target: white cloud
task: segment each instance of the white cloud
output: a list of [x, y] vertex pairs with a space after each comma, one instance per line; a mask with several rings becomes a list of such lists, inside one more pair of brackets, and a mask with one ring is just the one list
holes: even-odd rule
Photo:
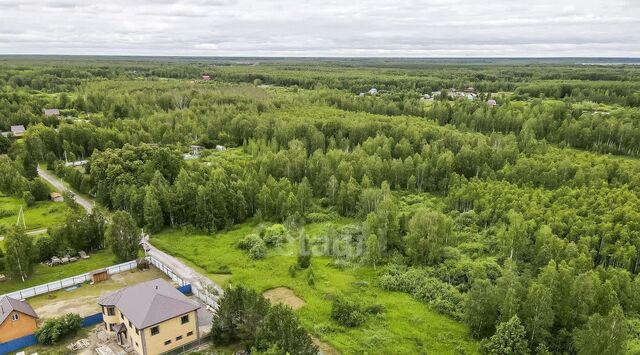
[[633, 0], [579, 0], [522, 2], [510, 0], [471, 1], [465, 0], [376, 0], [271, 0], [109, 0], [0, 0], [0, 54], [88, 54], [254, 56], [536, 56], [640, 56], [640, 2]]

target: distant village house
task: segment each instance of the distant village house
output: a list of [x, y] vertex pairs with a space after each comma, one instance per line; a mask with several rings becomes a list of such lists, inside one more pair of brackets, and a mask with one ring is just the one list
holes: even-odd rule
[[487, 102], [487, 106], [492, 107], [496, 106], [497, 104], [496, 100], [492, 99], [489, 99]]
[[12, 135], [13, 136], [17, 138], [23, 137], [26, 131], [24, 125], [14, 125], [10, 127], [10, 131]]
[[202, 78], [203, 81], [208, 81], [210, 80], [210, 76], [208, 75], [203, 75]]
[[23, 337], [31, 334], [35, 332], [37, 327], [37, 321], [38, 317], [35, 311], [28, 303], [4, 296], [6, 297], [0, 298], [0, 343]]
[[60, 114], [60, 113], [59, 109], [54, 108], [52, 109], [43, 109], [44, 116], [48, 117], [51, 116], [59, 116]]

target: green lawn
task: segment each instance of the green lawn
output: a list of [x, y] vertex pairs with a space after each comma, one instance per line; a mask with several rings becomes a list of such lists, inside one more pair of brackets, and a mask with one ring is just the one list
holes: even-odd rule
[[109, 266], [114, 264], [114, 256], [110, 251], [105, 250], [92, 254], [90, 259], [78, 261], [70, 264], [54, 267], [50, 267], [40, 264], [35, 264], [33, 271], [32, 276], [28, 278], [26, 282], [22, 283], [21, 280], [10, 280], [0, 283], [0, 294], [3, 294], [30, 287], [81, 274], [91, 271]]
[[[212, 279], [223, 284], [230, 282], [245, 284], [262, 291], [281, 286], [289, 287], [307, 304], [297, 312], [306, 329], [344, 354], [363, 353], [424, 354], [470, 354], [478, 352], [478, 345], [470, 339], [467, 328], [462, 324], [431, 311], [426, 305], [415, 300], [408, 294], [384, 291], [375, 285], [375, 271], [369, 267], [353, 267], [341, 270], [333, 266], [330, 258], [317, 256], [312, 257], [312, 266], [316, 280], [315, 288], [307, 284], [307, 271], [301, 272], [293, 279], [287, 270], [297, 259], [291, 251], [297, 247], [292, 245], [276, 250], [270, 250], [266, 260], [252, 261], [245, 252], [236, 248], [237, 240], [254, 231], [255, 223], [248, 222], [231, 231], [210, 236], [185, 232], [181, 230], [167, 230], [154, 237], [154, 245], [195, 265]], [[359, 328], [351, 329], [339, 326], [330, 318], [331, 298], [338, 294], [357, 300], [366, 306], [376, 304], [384, 305], [385, 311], [382, 315], [369, 317], [365, 325]], [[315, 223], [304, 228], [312, 238], [324, 230], [324, 223]], [[232, 275], [219, 275], [220, 269], [228, 269]]]
[[0, 195], [0, 212], [3, 217], [0, 217], [0, 225], [9, 226], [15, 225], [17, 220], [18, 215], [21, 205], [24, 209], [25, 221], [27, 230], [33, 230], [47, 228], [52, 225], [63, 223], [69, 210], [68, 206], [64, 203], [59, 203], [48, 201], [38, 201], [33, 207], [28, 207], [21, 199]]

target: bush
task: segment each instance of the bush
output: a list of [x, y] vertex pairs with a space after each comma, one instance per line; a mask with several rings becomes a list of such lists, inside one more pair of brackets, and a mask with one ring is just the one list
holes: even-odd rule
[[379, 279], [379, 283], [383, 289], [391, 291], [399, 291], [412, 294], [413, 297], [434, 307], [434, 309], [443, 314], [448, 315], [456, 319], [461, 319], [462, 315], [460, 310], [464, 299], [464, 295], [453, 286], [430, 276], [427, 270], [419, 268], [409, 268], [399, 265], [389, 265]]
[[39, 261], [45, 261], [51, 259], [52, 256], [56, 255], [57, 247], [55, 242], [52, 237], [48, 236], [42, 236], [36, 240], [35, 245], [38, 252], [39, 257]]
[[366, 313], [374, 315], [383, 313], [385, 310], [384, 306], [379, 304], [375, 304], [375, 305], [368, 306], [365, 310]]
[[297, 265], [291, 265], [288, 269], [289, 274], [292, 278], [296, 277], [296, 275], [299, 269], [298, 269]]
[[260, 239], [253, 245], [249, 251], [249, 256], [250, 258], [255, 260], [262, 259], [266, 257], [267, 249], [266, 244]]
[[259, 243], [263, 242], [259, 235], [255, 234], [249, 234], [244, 237], [238, 244], [238, 248], [245, 250], [249, 250], [253, 248], [253, 246]]
[[66, 336], [74, 333], [81, 328], [82, 323], [82, 319], [78, 314], [69, 313], [64, 316], [47, 320], [35, 333], [37, 338], [38, 342], [44, 345], [54, 345], [61, 339]]
[[33, 195], [30, 191], [23, 191], [22, 196], [22, 198], [26, 205], [29, 207], [33, 206], [35, 203], [35, 199]]
[[319, 223], [332, 221], [337, 216], [332, 216], [328, 214], [324, 213], [316, 212], [312, 212], [314, 213], [307, 213], [306, 218], [307, 222], [312, 223]]
[[357, 327], [362, 325], [366, 320], [365, 315], [361, 312], [360, 307], [358, 304], [339, 298], [336, 298], [332, 304], [331, 318], [338, 322], [341, 325], [348, 327]]
[[299, 268], [304, 269], [308, 268], [310, 265], [311, 258], [311, 254], [299, 254], [297, 258], [297, 264]]
[[276, 247], [285, 243], [286, 243], [287, 231], [283, 224], [275, 224], [263, 230], [262, 238], [268, 247]]
[[314, 287], [315, 285], [315, 276], [313, 271], [314, 270], [310, 268], [307, 275], [307, 281], [309, 286]]

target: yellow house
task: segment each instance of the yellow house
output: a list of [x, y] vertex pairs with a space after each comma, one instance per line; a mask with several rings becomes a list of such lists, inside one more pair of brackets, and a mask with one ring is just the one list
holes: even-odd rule
[[37, 326], [37, 321], [38, 317], [34, 310], [28, 303], [8, 297], [3, 297], [0, 301], [0, 343], [6, 342], [18, 338], [35, 333]]
[[125, 346], [130, 345], [138, 354], [147, 355], [155, 355], [165, 353], [199, 339], [199, 326], [197, 311], [200, 306], [188, 298], [163, 279], [157, 279], [127, 287], [103, 296], [98, 302], [102, 309], [105, 329], [116, 334], [116, 338], [119, 344]]

